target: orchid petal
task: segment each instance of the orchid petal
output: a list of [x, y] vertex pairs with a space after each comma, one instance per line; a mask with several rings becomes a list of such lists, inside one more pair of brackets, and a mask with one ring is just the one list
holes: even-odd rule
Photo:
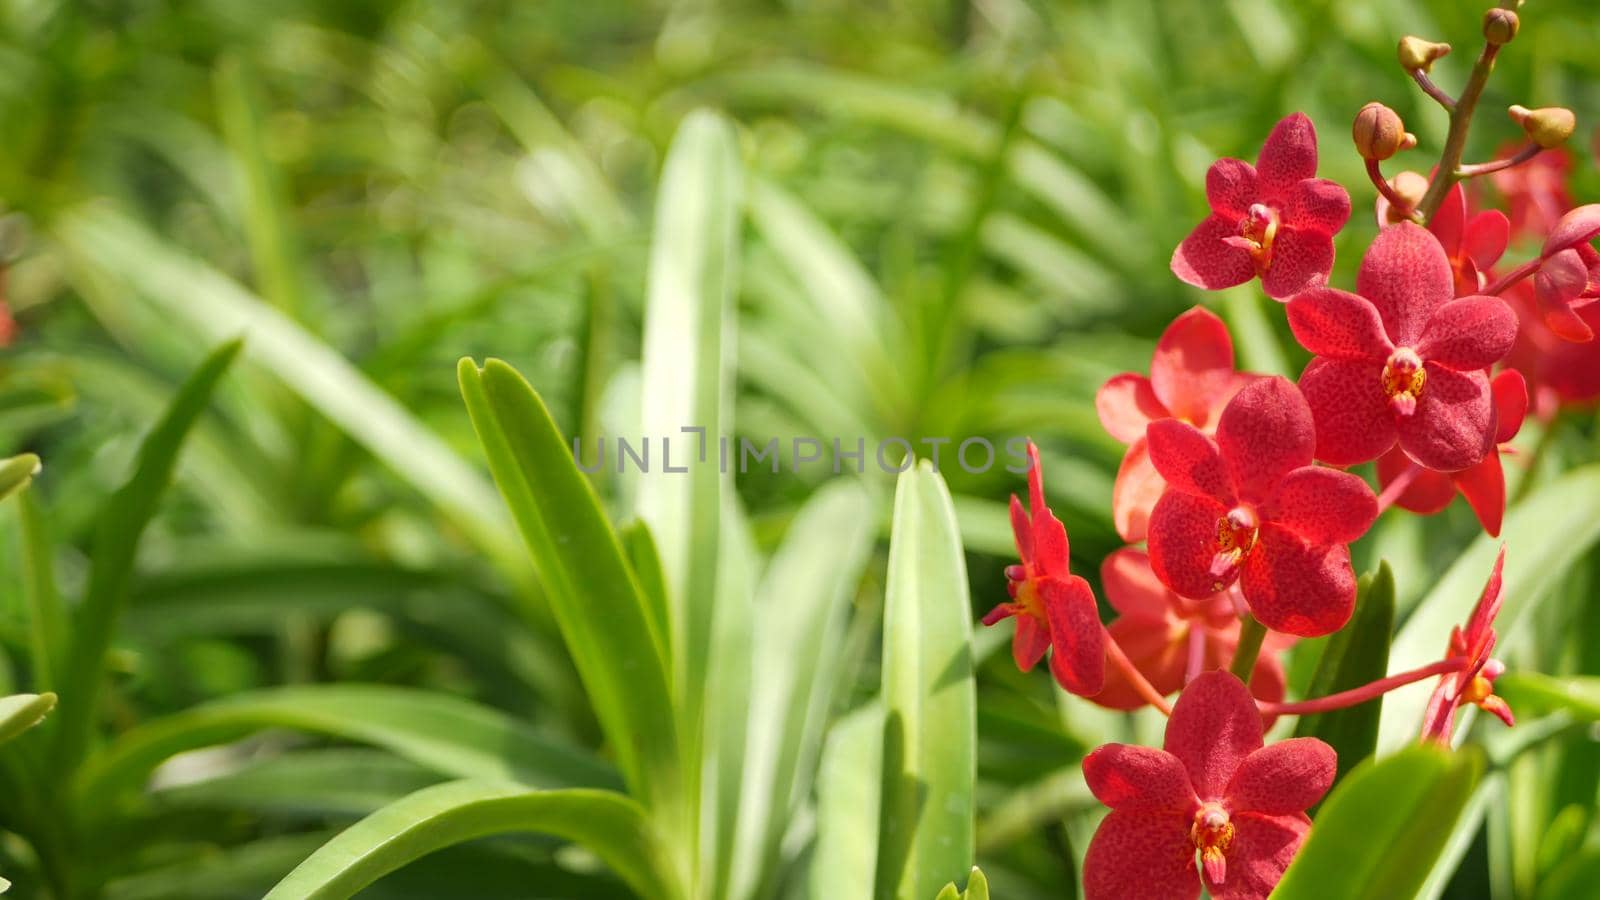
[[1415, 350], [1422, 358], [1459, 370], [1486, 368], [1504, 358], [1510, 351], [1516, 339], [1518, 324], [1516, 315], [1504, 301], [1496, 297], [1472, 296], [1449, 301], [1437, 309], [1429, 321]]
[[1275, 816], [1302, 812], [1322, 799], [1331, 786], [1335, 777], [1337, 757], [1332, 747], [1317, 738], [1303, 737], [1280, 741], [1256, 751], [1245, 758], [1233, 775], [1223, 803], [1231, 813], [1252, 812]]
[[1191, 813], [1199, 804], [1184, 766], [1176, 756], [1156, 748], [1115, 743], [1100, 746], [1082, 760], [1083, 775], [1092, 794], [1102, 803], [1114, 810], [1165, 811]]
[[1358, 274], [1356, 292], [1371, 301], [1379, 313], [1391, 342], [1398, 347], [1415, 345], [1434, 309], [1454, 298], [1454, 279], [1449, 260], [1438, 240], [1424, 228], [1409, 222], [1403, 222], [1380, 231], [1366, 253]]
[[1419, 397], [1414, 415], [1395, 419], [1395, 429], [1401, 446], [1410, 457], [1425, 467], [1443, 472], [1455, 472], [1480, 462], [1493, 446], [1494, 428], [1492, 404], [1487, 375], [1481, 370], [1461, 372], [1430, 362], [1425, 363], [1426, 383]]
[[1169, 900], [1196, 900], [1202, 890], [1195, 863], [1195, 847], [1189, 837], [1190, 817], [1181, 813], [1113, 810], [1100, 823], [1086, 852], [1083, 874], [1085, 900], [1148, 900], [1153, 897]]
[[1384, 360], [1393, 350], [1377, 310], [1365, 297], [1337, 289], [1321, 287], [1305, 291], [1288, 302], [1286, 311], [1291, 330], [1301, 345], [1314, 355], [1343, 360]]
[[1260, 379], [1241, 390], [1224, 410], [1217, 428], [1217, 444], [1239, 498], [1253, 503], [1265, 500], [1278, 480], [1291, 470], [1311, 464], [1317, 439], [1312, 413], [1301, 393], [1292, 382], [1280, 377]]
[[1393, 447], [1397, 437], [1394, 421], [1381, 381], [1383, 363], [1374, 361], [1351, 361], [1319, 357], [1310, 363], [1300, 377], [1299, 386], [1312, 412], [1316, 431], [1316, 458], [1334, 466], [1348, 466], [1374, 459]]
[[1170, 264], [1172, 272], [1185, 283], [1209, 290], [1218, 290], [1242, 284], [1254, 278], [1257, 273], [1255, 261], [1248, 250], [1225, 242], [1227, 238], [1239, 235], [1239, 221], [1212, 215], [1200, 223], [1174, 251]]
[[1103, 427], [1113, 437], [1126, 445], [1144, 437], [1146, 427], [1151, 421], [1172, 415], [1156, 395], [1150, 379], [1135, 373], [1122, 373], [1108, 380], [1097, 393], [1095, 400], [1096, 410]]
[[1347, 547], [1343, 544], [1310, 545], [1290, 530], [1268, 521], [1261, 526], [1257, 546], [1245, 561], [1240, 582], [1251, 611], [1259, 621], [1270, 629], [1304, 637], [1316, 637], [1336, 631], [1348, 622], [1354, 606], [1356, 585]]
[[1235, 771], [1244, 759], [1263, 746], [1262, 722], [1255, 703], [1242, 681], [1228, 672], [1208, 672], [1200, 675], [1188, 684], [1178, 698], [1166, 727], [1164, 749], [1181, 760], [1200, 801], [1221, 801]]
[[1267, 519], [1290, 529], [1311, 544], [1350, 543], [1362, 536], [1371, 526], [1379, 511], [1376, 498], [1366, 482], [1352, 474], [1331, 469], [1307, 466], [1291, 472], [1282, 479], [1263, 511]]

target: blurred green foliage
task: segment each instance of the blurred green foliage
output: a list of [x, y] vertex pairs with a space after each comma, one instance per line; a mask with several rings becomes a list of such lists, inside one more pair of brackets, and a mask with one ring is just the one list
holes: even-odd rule
[[[1376, 98], [1398, 109], [1422, 145], [1385, 166], [1426, 169], [1444, 135], [1444, 117], [1397, 69], [1393, 44], [1405, 32], [1456, 44], [1434, 78], [1453, 89], [1475, 53], [1481, 4], [1447, 0], [982, 0], [313, 2], [309, 0], [0, 0], [0, 261], [19, 337], [0, 357], [0, 456], [30, 450], [46, 460], [30, 491], [45, 510], [62, 595], [83, 594], [99, 514], [178, 384], [220, 340], [244, 332], [247, 352], [193, 432], [173, 489], [143, 539], [99, 728], [107, 735], [245, 689], [343, 680], [440, 689], [499, 708], [562, 743], [595, 746], [599, 729], [488, 479], [454, 380], [458, 357], [497, 355], [527, 375], [569, 435], [626, 435], [637, 421], [645, 284], [658, 172], [677, 124], [696, 107], [719, 108], [735, 121], [748, 176], [736, 252], [740, 279], [736, 435], [1035, 437], [1080, 570], [1090, 578], [1117, 543], [1108, 503], [1121, 447], [1100, 430], [1091, 400], [1106, 376], [1147, 366], [1153, 337], [1182, 308], [1204, 301], [1227, 317], [1248, 366], [1297, 372], [1302, 359], [1274, 306], [1251, 287], [1206, 298], [1168, 273], [1170, 250], [1204, 212], [1203, 173], [1217, 155], [1252, 157], [1277, 118], [1304, 109], [1320, 126], [1323, 174], [1349, 185], [1357, 213], [1340, 239], [1335, 282], [1347, 284], [1372, 231], [1371, 192], [1346, 133], [1355, 109]], [[979, 857], [998, 897], [1060, 896], [1070, 890], [1094, 818], [1074, 765], [1087, 744], [1149, 728], [1066, 699], [998, 659], [979, 671]], [[119, 849], [89, 866], [112, 898], [245, 896], [276, 880], [333, 830], [429, 778], [384, 756], [395, 771], [328, 758], [328, 785], [368, 771], [371, 787], [309, 808], [241, 807], [210, 817], [192, 784], [157, 802], [168, 828], [106, 841]], [[1529, 897], [1594, 863], [1598, 750], [1582, 729], [1556, 730], [1548, 741], [1493, 768], [1478, 796], [1493, 806], [1445, 896]], [[1591, 0], [1532, 0], [1492, 79], [1467, 158], [1480, 161], [1517, 136], [1505, 105], [1570, 105], [1579, 115], [1572, 186], [1580, 200], [1600, 197], [1592, 146], [1600, 114], [1600, 19]], [[544, 842], [468, 845], [381, 882], [373, 896], [435, 896], [450, 859], [503, 886], [537, 871], [547, 897], [595, 896], [621, 888]], [[1552, 674], [1600, 674], [1590, 553], [1510, 639], [1512, 660]], [[1461, 505], [1437, 519], [1386, 521], [1357, 552], [1358, 564], [1394, 563], [1401, 621], [1478, 530]], [[975, 476], [945, 465], [968, 551], [975, 611], [1000, 599], [1010, 539], [1001, 502], [1018, 484], [1000, 468]], [[827, 470], [800, 477], [748, 474], [737, 486], [765, 552]], [[0, 578], [0, 688], [28, 689], [28, 601], [19, 579]], [[173, 785], [214, 777], [279, 752], [350, 753], [271, 735], [170, 772]], [[1532, 480], [1596, 455], [1593, 422], [1562, 422]], [[38, 526], [15, 501], [0, 509], [4, 572], [23, 566], [22, 536]], [[0, 836], [0, 870], [35, 897], [36, 849]], [[631, 512], [634, 485], [612, 473], [595, 477], [613, 513]], [[1538, 838], [1559, 819], [1575, 856], [1539, 853]], [[877, 685], [876, 662], [866, 655], [842, 709]], [[856, 606], [869, 615], [881, 601], [881, 575], [869, 575]], [[1309, 641], [1292, 668], [1309, 680], [1321, 643]], [[159, 876], [195, 865], [186, 894]]]

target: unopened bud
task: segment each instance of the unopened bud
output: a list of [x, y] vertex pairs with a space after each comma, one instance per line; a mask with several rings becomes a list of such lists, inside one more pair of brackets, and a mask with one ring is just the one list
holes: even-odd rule
[[1558, 107], [1542, 108], [1530, 110], [1519, 105], [1512, 105], [1508, 111], [1511, 118], [1520, 125], [1531, 140], [1541, 148], [1550, 149], [1565, 143], [1575, 130], [1576, 122], [1574, 113], [1569, 109]]
[[1406, 146], [1407, 135], [1402, 120], [1394, 110], [1379, 102], [1369, 102], [1359, 111], [1353, 122], [1352, 135], [1358, 153], [1365, 159], [1379, 161], [1388, 159]]
[[1430, 42], [1415, 36], [1408, 35], [1401, 39], [1398, 46], [1398, 58], [1401, 65], [1406, 71], [1420, 70], [1424, 72], [1429, 72], [1433, 63], [1449, 53], [1452, 47], [1447, 43]]
[[[1407, 211], [1415, 209], [1425, 195], [1429, 185], [1429, 179], [1423, 174], [1413, 171], [1402, 171], [1389, 180], [1388, 184], [1397, 196], [1405, 202]], [[1389, 225], [1410, 219], [1406, 212], [1395, 208], [1380, 197], [1379, 207], [1381, 216]]]
[[1502, 45], [1509, 43], [1516, 35], [1520, 24], [1518, 15], [1510, 9], [1496, 8], [1486, 11], [1483, 20], [1483, 33], [1489, 44]]

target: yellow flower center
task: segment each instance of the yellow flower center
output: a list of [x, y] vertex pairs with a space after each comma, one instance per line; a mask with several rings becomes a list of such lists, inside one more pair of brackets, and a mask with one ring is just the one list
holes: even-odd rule
[[1210, 570], [1213, 580], [1213, 591], [1220, 591], [1233, 581], [1244, 560], [1254, 548], [1259, 538], [1259, 523], [1253, 510], [1246, 506], [1239, 506], [1231, 510], [1217, 521], [1216, 548]]
[[1195, 813], [1190, 832], [1190, 839], [1199, 852], [1202, 865], [1211, 884], [1220, 885], [1226, 881], [1226, 853], [1234, 840], [1235, 830], [1225, 809], [1215, 802], [1205, 804]]
[[1408, 416], [1413, 414], [1426, 382], [1426, 371], [1418, 354], [1410, 347], [1398, 347], [1386, 361], [1381, 377], [1382, 387], [1397, 415]]
[[1249, 207], [1239, 226], [1240, 233], [1249, 243], [1247, 249], [1255, 263], [1258, 273], [1264, 273], [1270, 265], [1272, 248], [1278, 227], [1278, 218], [1276, 213], [1271, 207], [1257, 202]]

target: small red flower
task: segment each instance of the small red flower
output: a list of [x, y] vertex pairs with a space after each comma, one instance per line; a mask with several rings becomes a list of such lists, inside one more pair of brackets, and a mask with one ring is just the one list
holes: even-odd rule
[[[1128, 547], [1112, 553], [1101, 566], [1102, 584], [1107, 601], [1120, 615], [1107, 630], [1142, 675], [1163, 696], [1178, 691], [1189, 676], [1226, 667], [1233, 658], [1239, 636], [1237, 586], [1199, 600], [1187, 599], [1165, 587], [1151, 569], [1147, 553]], [[1285, 689], [1285, 673], [1276, 653], [1292, 643], [1286, 636], [1272, 633], [1257, 660], [1250, 684], [1254, 697], [1265, 702], [1281, 702]], [[1119, 667], [1107, 665], [1105, 689], [1091, 699], [1098, 705], [1130, 711], [1146, 704]]]
[[[1523, 280], [1506, 291], [1506, 299], [1519, 316], [1518, 339], [1506, 363], [1524, 373], [1528, 380], [1531, 404], [1535, 413], [1541, 420], [1549, 421], [1563, 406], [1586, 407], [1600, 399], [1600, 341], [1576, 343], [1562, 339], [1551, 330], [1538, 309], [1533, 284]], [[1600, 304], [1591, 304], [1578, 310], [1577, 314], [1591, 330], [1600, 328]]]
[[1510, 224], [1505, 214], [1497, 210], [1472, 211], [1462, 185], [1458, 183], [1447, 194], [1441, 206], [1427, 226], [1444, 249], [1451, 265], [1455, 286], [1455, 296], [1460, 297], [1479, 294], [1490, 283], [1487, 274], [1503, 255], [1509, 242]]
[[1036, 446], [1029, 442], [1029, 507], [1026, 512], [1014, 493], [1010, 501], [1011, 522], [1021, 564], [1006, 568], [1010, 601], [997, 606], [981, 620], [989, 627], [1010, 616], [1017, 619], [1012, 656], [1022, 671], [1031, 671], [1048, 649], [1053, 649], [1050, 665], [1052, 674], [1065, 690], [1078, 695], [1094, 695], [1102, 689], [1104, 678], [1104, 631], [1092, 590], [1085, 580], [1068, 572], [1069, 544], [1065, 526], [1056, 518], [1045, 503], [1040, 462]]
[[[1419, 468], [1412, 481], [1395, 500], [1395, 505], [1422, 515], [1433, 515], [1446, 508], [1458, 492], [1466, 498], [1488, 535], [1498, 537], [1502, 523], [1506, 500], [1505, 483], [1501, 456], [1511, 448], [1502, 447], [1516, 436], [1525, 417], [1529, 400], [1525, 379], [1516, 369], [1505, 369], [1491, 380], [1491, 389], [1497, 426], [1495, 445], [1480, 463], [1456, 472], [1445, 473]], [[1397, 446], [1378, 459], [1376, 469], [1380, 485], [1386, 489], [1416, 465]]]
[[1600, 299], [1600, 254], [1591, 243], [1600, 233], [1600, 204], [1591, 204], [1569, 211], [1553, 228], [1542, 249], [1540, 268], [1534, 277], [1535, 291], [1546, 325], [1559, 337], [1572, 342], [1588, 342], [1594, 338], [1594, 330], [1578, 312]]
[[1317, 459], [1343, 467], [1377, 458], [1397, 444], [1420, 465], [1440, 471], [1459, 471], [1482, 460], [1494, 443], [1493, 414], [1486, 368], [1508, 355], [1516, 336], [1517, 316], [1496, 297], [1472, 296], [1456, 299], [1450, 263], [1437, 239], [1418, 225], [1402, 223], [1381, 230], [1369, 249], [1359, 271], [1356, 294], [1325, 287], [1312, 288], [1291, 300], [1287, 309], [1290, 326], [1299, 342], [1316, 356], [1302, 374], [1299, 383], [1316, 421]]
[[[1566, 183], [1572, 162], [1571, 153], [1561, 147], [1542, 151], [1528, 162], [1492, 173], [1492, 182], [1507, 203], [1512, 234], [1517, 237], [1544, 238], [1565, 211], [1572, 207], [1572, 199]], [[1521, 146], [1513, 145], [1503, 148], [1498, 158], [1512, 156]]]
[[1353, 474], [1312, 466], [1316, 438], [1311, 411], [1295, 386], [1284, 378], [1260, 378], [1240, 391], [1222, 414], [1214, 441], [1189, 424], [1170, 419], [1153, 422], [1147, 431], [1152, 461], [1169, 485], [1152, 514], [1149, 529], [1149, 551], [1153, 570], [1168, 587], [1186, 598], [1205, 598], [1238, 582], [1253, 614], [1270, 629], [1306, 637], [1331, 633], [1346, 624], [1354, 605], [1355, 585], [1347, 544], [1364, 534], [1378, 513], [1376, 499], [1366, 483]]
[[1111, 378], [1096, 395], [1096, 409], [1107, 432], [1129, 446], [1117, 474], [1113, 496], [1113, 517], [1119, 535], [1130, 543], [1144, 540], [1149, 514], [1165, 486], [1150, 460], [1144, 431], [1151, 420], [1170, 417], [1185, 421], [1210, 434], [1222, 409], [1250, 376], [1235, 372], [1233, 345], [1225, 325], [1216, 315], [1197, 305], [1176, 318], [1161, 335], [1151, 362], [1149, 378], [1130, 371]]
[[1263, 722], [1243, 682], [1228, 672], [1210, 672], [1196, 678], [1183, 691], [1168, 722], [1163, 750], [1115, 743], [1102, 746], [1083, 759], [1083, 772], [1092, 793], [1112, 810], [1100, 824], [1087, 850], [1084, 872], [1085, 900], [1191, 900], [1199, 896], [1202, 880], [1214, 900], [1264, 900], [1275, 888], [1312, 826], [1304, 811], [1320, 800], [1332, 784], [1336, 768], [1336, 751], [1317, 738], [1294, 738], [1263, 747]]
[[1514, 716], [1506, 701], [1493, 693], [1493, 682], [1504, 670], [1503, 664], [1489, 656], [1498, 638], [1492, 625], [1502, 603], [1502, 573], [1505, 551], [1502, 547], [1483, 592], [1464, 630], [1459, 627], [1453, 627], [1448, 650], [1449, 658], [1464, 660], [1467, 666], [1458, 672], [1445, 675], [1431, 697], [1424, 717], [1423, 738], [1448, 745], [1451, 741], [1456, 711], [1462, 703], [1472, 703], [1500, 718], [1508, 727], [1515, 724]]
[[1343, 227], [1350, 215], [1350, 199], [1344, 188], [1333, 181], [1316, 178], [1317, 154], [1315, 127], [1307, 116], [1297, 113], [1280, 121], [1266, 140], [1256, 166], [1230, 157], [1218, 160], [1207, 173], [1206, 194], [1212, 213], [1189, 234], [1171, 256], [1171, 269], [1183, 282], [1212, 291], [1237, 285], [1259, 276], [1266, 294], [1282, 300], [1311, 285], [1325, 281], [1334, 261], [1333, 235]]

